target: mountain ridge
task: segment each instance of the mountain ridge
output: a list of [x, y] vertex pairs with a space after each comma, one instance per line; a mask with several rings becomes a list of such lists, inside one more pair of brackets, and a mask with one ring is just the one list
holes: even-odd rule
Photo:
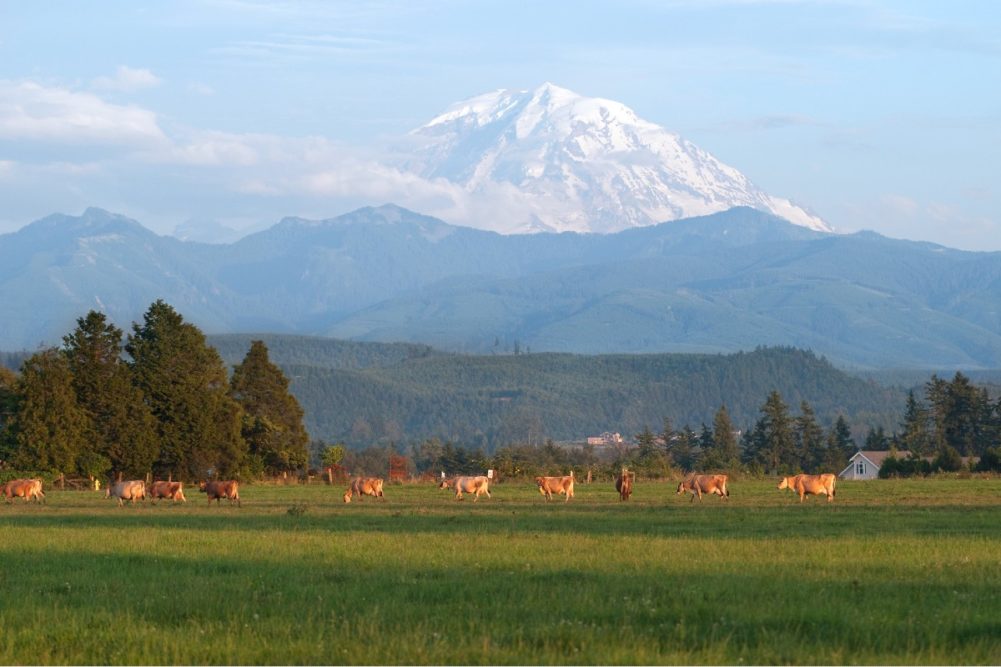
[[157, 299], [163, 298], [208, 333], [263, 331], [433, 345], [454, 351], [483, 352], [499, 339], [535, 350], [584, 353], [731, 352], [768, 344], [812, 349], [845, 366], [986, 368], [1001, 367], [1001, 253], [974, 253], [869, 234], [835, 235], [795, 226], [776, 216], [746, 207], [706, 216], [605, 234], [575, 232], [509, 235], [456, 226], [391, 204], [321, 221], [290, 218], [230, 244], [203, 244], [159, 236], [125, 217], [90, 208], [81, 216], [49, 216], [0, 239], [0, 298], [10, 315], [0, 321], [0, 350], [56, 344], [90, 308], [100, 310], [125, 330]]

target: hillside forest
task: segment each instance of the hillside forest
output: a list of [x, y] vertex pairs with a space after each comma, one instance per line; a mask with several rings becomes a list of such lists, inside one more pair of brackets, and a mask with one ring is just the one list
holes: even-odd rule
[[[979, 457], [983, 468], [996, 465], [1001, 441], [1001, 400], [959, 372], [950, 381], [934, 375], [922, 386], [908, 392], [850, 376], [809, 352], [788, 348], [766, 348], [730, 355], [585, 355], [504, 353], [476, 356], [445, 354], [423, 345], [358, 343], [292, 336], [207, 336], [164, 301], [156, 301], [127, 335], [95, 310], [80, 318], [61, 346], [32, 353], [4, 353], [0, 370], [0, 457], [6, 476], [24, 472], [97, 478], [152, 475], [191, 480], [214, 476], [250, 479], [307, 471], [335, 463], [352, 473], [385, 475], [391, 459], [414, 475], [494, 470], [512, 476], [587, 469], [605, 475], [625, 465], [648, 476], [667, 477], [695, 469], [752, 473], [840, 471], [857, 448], [906, 450], [923, 463], [899, 465], [900, 474], [959, 469], [965, 457]], [[621, 431], [621, 443], [587, 445], [586, 436]]]

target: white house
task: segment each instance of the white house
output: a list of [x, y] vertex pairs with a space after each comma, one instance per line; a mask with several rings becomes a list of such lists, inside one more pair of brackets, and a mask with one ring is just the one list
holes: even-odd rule
[[[849, 480], [869, 480], [878, 478], [879, 470], [884, 460], [891, 455], [892, 451], [866, 451], [860, 450], [850, 458], [848, 466], [838, 474], [838, 478]], [[910, 451], [896, 451], [894, 456], [898, 459], [904, 459], [910, 456]]]

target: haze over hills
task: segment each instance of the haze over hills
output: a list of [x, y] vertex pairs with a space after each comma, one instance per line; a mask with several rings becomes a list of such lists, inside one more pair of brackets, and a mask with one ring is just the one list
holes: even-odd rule
[[[502, 232], [570, 231], [607, 233], [746, 206], [775, 214], [796, 224], [823, 231], [832, 231], [822, 219], [787, 200], [761, 191], [744, 175], [678, 135], [640, 118], [624, 104], [605, 99], [587, 98], [548, 82], [532, 91], [500, 90], [461, 101], [410, 134], [416, 144], [401, 162], [403, 168], [427, 179], [444, 179], [471, 194], [478, 213], [491, 204], [501, 212], [487, 228]], [[483, 228], [483, 220], [466, 219], [461, 211], [448, 218], [454, 222]]]
[[517, 343], [522, 350], [600, 353], [633, 352], [730, 352], [769, 344], [807, 348], [840, 364], [876, 368], [998, 368], [1001, 358], [1001, 253], [970, 253], [924, 243], [897, 241], [870, 233], [835, 235], [814, 231], [750, 208], [603, 235], [577, 233], [505, 235], [450, 225], [388, 204], [319, 222], [293, 218], [231, 244], [206, 245], [157, 236], [133, 220], [91, 208], [81, 216], [53, 215], [0, 238], [0, 300], [6, 307], [0, 326], [0, 349], [13, 350], [57, 343], [89, 309], [99, 309], [125, 330], [159, 297], [208, 333], [247, 332], [298, 333], [360, 340], [419, 342], [454, 351], [485, 352]]

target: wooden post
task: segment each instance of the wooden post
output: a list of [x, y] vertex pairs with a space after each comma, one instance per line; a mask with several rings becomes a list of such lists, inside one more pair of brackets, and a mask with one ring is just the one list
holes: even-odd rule
[[326, 471], [327, 473], [328, 484], [332, 486], [334, 482], [333, 479], [333, 471], [332, 467], [327, 467]]
[[65, 474], [61, 472], [59, 479], [59, 486], [60, 490], [65, 490]]

